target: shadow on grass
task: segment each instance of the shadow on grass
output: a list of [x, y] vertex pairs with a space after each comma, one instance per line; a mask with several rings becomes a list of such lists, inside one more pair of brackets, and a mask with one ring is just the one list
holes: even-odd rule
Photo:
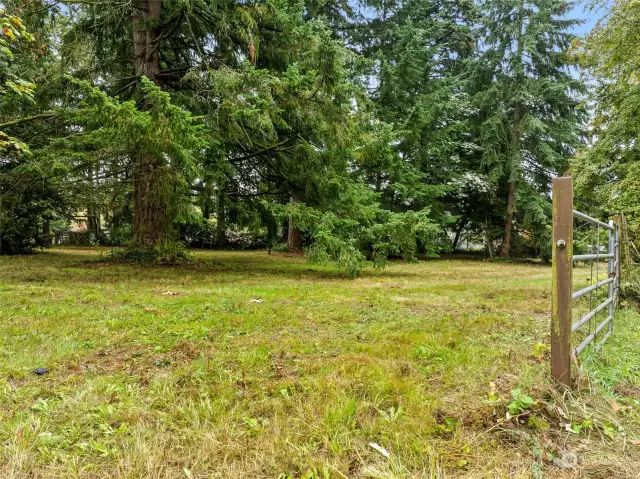
[[[110, 283], [143, 280], [173, 280], [186, 275], [190, 276], [195, 280], [210, 280], [218, 277], [223, 281], [240, 281], [257, 278], [276, 277], [293, 280], [345, 281], [352, 278], [346, 272], [333, 265], [315, 265], [307, 262], [304, 255], [297, 255], [277, 253], [270, 255], [265, 251], [227, 251], [193, 250], [197, 259], [192, 263], [169, 265], [145, 265], [128, 262], [115, 261], [101, 254], [108, 251], [86, 248], [59, 248], [41, 252], [0, 263], [0, 269], [4, 277], [12, 281], [39, 282], [51, 278], [51, 271], [41, 270], [42, 260], [44, 255], [48, 267], [57, 270], [56, 275], [60, 280], [99, 283]], [[407, 278], [414, 277], [418, 274], [404, 271], [394, 271], [389, 269], [377, 270], [369, 265], [361, 271], [359, 278]], [[402, 262], [394, 260], [390, 264]]]
[[[297, 281], [341, 282], [352, 279], [346, 272], [333, 265], [315, 265], [308, 262], [303, 254], [275, 253], [269, 255], [266, 251], [192, 250], [196, 259], [193, 263], [173, 265], [146, 265], [115, 261], [108, 257], [109, 248], [62, 247], [23, 256], [2, 257], [0, 261], [0, 272], [6, 281], [17, 283], [41, 283], [54, 281], [100, 283], [109, 284], [142, 281], [177, 281], [189, 276], [192, 280], [223, 283], [253, 281], [276, 277], [284, 280]], [[425, 274], [424, 271], [393, 268], [394, 265], [406, 264], [401, 258], [391, 258], [390, 268], [375, 270], [370, 263], [361, 271], [359, 278], [376, 280], [409, 279]], [[435, 263], [439, 261], [450, 263], [475, 263], [498, 264], [504, 261], [487, 261], [478, 255], [455, 254], [444, 254], [438, 258], [420, 258], [419, 263]], [[539, 263], [528, 263], [529, 265], [547, 267]], [[524, 264], [521, 262], [508, 261], [513, 264]]]

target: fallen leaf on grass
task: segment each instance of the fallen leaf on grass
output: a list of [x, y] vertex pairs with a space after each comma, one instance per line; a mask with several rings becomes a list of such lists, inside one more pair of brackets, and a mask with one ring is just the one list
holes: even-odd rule
[[566, 451], [561, 454], [561, 457], [554, 458], [553, 463], [557, 468], [564, 469], [575, 469], [578, 465], [578, 457], [576, 453], [572, 451]]
[[390, 453], [383, 447], [379, 445], [376, 443], [371, 442], [370, 441], [369, 446], [381, 454], [385, 457], [388, 458], [390, 457]]
[[615, 413], [618, 413], [621, 409], [621, 408], [615, 400], [616, 399], [610, 398], [609, 401], [610, 404]]

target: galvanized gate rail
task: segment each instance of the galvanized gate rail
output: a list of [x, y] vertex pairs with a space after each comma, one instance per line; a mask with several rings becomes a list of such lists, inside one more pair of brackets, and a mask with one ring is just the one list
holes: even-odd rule
[[[585, 350], [606, 327], [608, 331], [595, 347], [600, 348], [613, 332], [613, 319], [617, 302], [620, 274], [620, 245], [618, 225], [613, 221], [605, 223], [573, 209], [573, 185], [571, 177], [561, 177], [553, 179], [553, 219], [552, 284], [553, 290], [551, 332], [551, 375], [553, 379], [568, 386], [571, 382], [571, 359]], [[575, 217], [597, 227], [599, 232], [601, 228], [608, 232], [608, 248], [606, 253], [601, 253], [598, 242], [598, 249], [590, 254], [573, 255], [573, 222]], [[595, 283], [574, 292], [572, 285], [573, 262], [598, 262], [602, 259], [608, 259], [607, 278], [602, 280], [596, 276]], [[607, 286], [607, 299], [572, 324], [572, 301]], [[607, 309], [607, 317], [572, 350], [571, 345], [571, 335], [587, 324], [599, 313]]]

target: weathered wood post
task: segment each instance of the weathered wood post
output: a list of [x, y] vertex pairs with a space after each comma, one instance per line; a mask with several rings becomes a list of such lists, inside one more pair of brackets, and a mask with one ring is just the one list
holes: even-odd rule
[[552, 307], [551, 330], [551, 378], [568, 387], [571, 383], [571, 374], [570, 370], [571, 362], [570, 342], [572, 315], [572, 286], [573, 254], [573, 185], [571, 177], [560, 177], [553, 179], [553, 189], [552, 187], [553, 203], [552, 260]]

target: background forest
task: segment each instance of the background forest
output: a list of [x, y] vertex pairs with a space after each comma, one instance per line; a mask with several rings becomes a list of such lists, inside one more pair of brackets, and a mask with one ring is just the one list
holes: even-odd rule
[[482, 249], [487, 256], [550, 257], [550, 181], [569, 170], [576, 179], [582, 211], [604, 216], [624, 210], [634, 233], [640, 193], [637, 150], [640, 58], [632, 40], [638, 36], [640, 8], [634, 0], [620, 0], [592, 14], [605, 17], [584, 40], [576, 37], [572, 3], [560, 0], [365, 0], [358, 2], [299, 0], [228, 1], [224, 0], [2, 0], [0, 14], [0, 254], [18, 253], [59, 241], [129, 246], [118, 254], [137, 261], [173, 261], [185, 255], [184, 247], [259, 247], [304, 250], [314, 262], [334, 261], [355, 275], [365, 259], [381, 267], [390, 255], [410, 258], [463, 248]]

